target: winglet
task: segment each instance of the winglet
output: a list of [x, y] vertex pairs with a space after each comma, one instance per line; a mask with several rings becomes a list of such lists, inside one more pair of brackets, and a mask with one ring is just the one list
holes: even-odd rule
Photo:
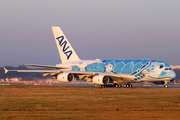
[[5, 73], [5, 75], [8, 71], [4, 66]]

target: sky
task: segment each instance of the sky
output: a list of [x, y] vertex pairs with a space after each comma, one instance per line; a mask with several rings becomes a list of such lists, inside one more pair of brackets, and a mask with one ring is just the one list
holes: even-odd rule
[[53, 65], [61, 63], [60, 59], [51, 28], [51, 26], [60, 26], [69, 41], [76, 52], [80, 59], [155, 59], [160, 60], [172, 65], [180, 65], [180, 53], [179, 49], [180, 45], [180, 0], [88, 0], [34, 0], [1, 0], [0, 3], [0, 66], [4, 66], [8, 65], [12, 66], [16, 66], [24, 64], [38, 64]]

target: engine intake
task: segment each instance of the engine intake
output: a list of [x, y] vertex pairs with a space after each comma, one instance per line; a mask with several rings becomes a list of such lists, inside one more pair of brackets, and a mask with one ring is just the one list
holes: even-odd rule
[[97, 75], [99, 76], [94, 76], [92, 80], [94, 82], [92, 83], [103, 85], [101, 84], [105, 84], [109, 82], [109, 77], [104, 75]]
[[59, 74], [57, 77], [57, 80], [61, 82], [70, 82], [74, 79], [74, 75], [71, 73], [61, 73], [63, 74]]

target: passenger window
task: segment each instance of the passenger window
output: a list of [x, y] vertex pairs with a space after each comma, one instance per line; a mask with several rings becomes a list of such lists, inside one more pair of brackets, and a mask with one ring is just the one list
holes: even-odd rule
[[164, 70], [173, 70], [171, 68], [167, 68]]

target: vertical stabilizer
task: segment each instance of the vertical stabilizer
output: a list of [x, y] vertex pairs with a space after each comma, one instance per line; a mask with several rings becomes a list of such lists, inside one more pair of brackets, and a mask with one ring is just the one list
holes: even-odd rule
[[59, 53], [62, 63], [66, 63], [72, 61], [80, 60], [79, 58], [72, 47], [64, 34], [60, 28], [61, 27], [53, 26], [52, 25], [52, 29], [54, 36], [55, 40]]

